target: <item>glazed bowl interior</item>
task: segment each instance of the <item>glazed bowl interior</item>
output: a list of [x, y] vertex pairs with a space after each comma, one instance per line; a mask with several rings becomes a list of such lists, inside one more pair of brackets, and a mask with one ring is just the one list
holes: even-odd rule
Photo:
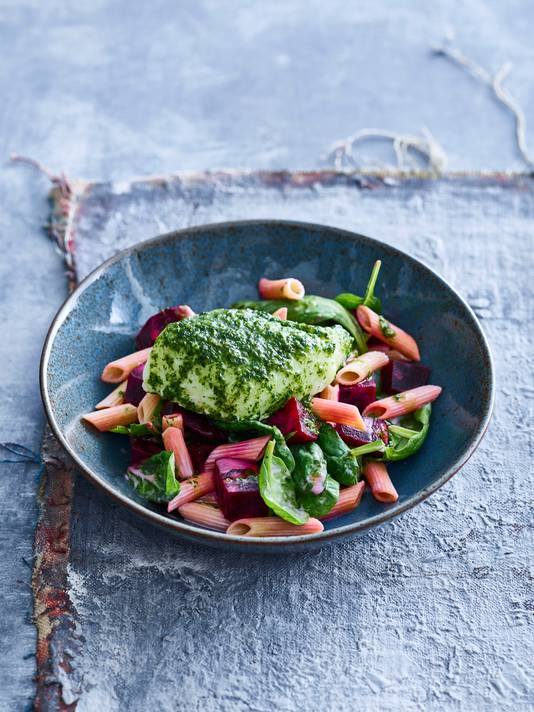
[[[472, 453], [487, 427], [493, 401], [493, 379], [490, 353], [480, 326], [468, 306], [439, 276], [419, 262], [392, 247], [363, 236], [323, 226], [275, 221], [249, 221], [238, 223], [213, 225], [172, 233], [141, 244], [111, 258], [88, 277], [61, 308], [52, 325], [44, 347], [41, 368], [42, 395], [47, 415], [55, 434], [83, 472], [91, 480], [123, 504], [158, 525], [192, 540], [229, 547], [277, 550], [311, 548], [377, 525], [420, 502], [450, 478]], [[400, 499], [393, 505], [378, 503], [367, 492], [360, 506], [351, 513], [327, 523], [322, 534], [288, 539], [254, 540], [213, 532], [191, 525], [138, 497], [124, 478], [130, 450], [126, 437], [98, 433], [80, 421], [80, 415], [91, 410], [111, 389], [98, 379], [105, 363], [135, 350], [133, 337], [142, 323], [153, 313], [166, 306], [187, 303], [197, 312], [230, 305], [238, 299], [257, 298], [256, 286], [260, 277], [296, 276], [305, 284], [307, 293], [333, 297], [341, 291], [362, 292], [375, 259], [383, 260], [377, 288], [388, 318], [411, 333], [419, 344], [423, 362], [432, 369], [431, 382], [443, 386], [443, 393], [434, 406], [429, 436], [420, 452], [408, 460], [390, 465], [390, 472]]]

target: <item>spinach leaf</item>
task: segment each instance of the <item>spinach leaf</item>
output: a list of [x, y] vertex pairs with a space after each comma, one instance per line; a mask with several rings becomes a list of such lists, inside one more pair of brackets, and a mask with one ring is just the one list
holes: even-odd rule
[[335, 300], [347, 309], [354, 310], [361, 305], [367, 306], [377, 313], [380, 313], [382, 308], [380, 299], [374, 295], [374, 291], [378, 275], [381, 265], [381, 261], [377, 260], [374, 265], [364, 296], [361, 297], [351, 293], [342, 293], [335, 297]]
[[302, 506], [310, 516], [319, 518], [325, 516], [333, 507], [337, 502], [339, 497], [340, 487], [339, 483], [331, 477], [327, 475], [324, 491], [315, 496], [312, 492], [307, 492], [300, 495], [299, 500]]
[[382, 459], [392, 461], [404, 459], [416, 453], [421, 447], [427, 435], [429, 429], [431, 410], [431, 405], [427, 404], [414, 412], [400, 418], [399, 425], [389, 425], [389, 443], [385, 450]]
[[120, 425], [116, 426], [109, 431], [111, 432], [123, 435], [127, 435], [131, 437], [143, 437], [152, 438], [160, 434], [158, 433], [146, 426], [146, 424], [133, 423], [127, 426]]
[[322, 449], [314, 442], [303, 444], [291, 448], [295, 463], [295, 467], [292, 475], [298, 490], [302, 493], [311, 492], [317, 485], [320, 491], [323, 486], [327, 477], [327, 464]]
[[267, 445], [259, 474], [259, 483], [260, 495], [269, 508], [278, 516], [291, 523], [297, 525], [306, 523], [309, 517], [305, 510], [298, 504], [294, 483], [291, 475], [283, 460], [273, 455], [274, 447], [274, 441], [271, 440]]
[[254, 431], [260, 434], [270, 434], [273, 438], [275, 442], [275, 455], [285, 462], [284, 463], [291, 473], [295, 466], [293, 455], [286, 442], [282, 433], [277, 427], [255, 420], [247, 420], [245, 421], [214, 421], [215, 425], [222, 430], [226, 432], [240, 433]]
[[128, 467], [127, 478], [139, 495], [152, 502], [168, 502], [180, 492], [180, 485], [175, 476], [175, 463], [174, 452], [162, 451], [142, 462], [139, 467]]
[[273, 300], [243, 301], [235, 303], [232, 308], [242, 309], [246, 308], [271, 313], [282, 307], [287, 307], [288, 311], [287, 318], [293, 321], [313, 325], [325, 325], [338, 324], [344, 327], [354, 338], [357, 350], [360, 354], [367, 351], [367, 339], [356, 318], [340, 304], [334, 300], [318, 296], [310, 295], [300, 300]]
[[326, 458], [328, 474], [332, 476], [336, 481], [343, 485], [352, 485], [358, 482], [361, 472], [361, 462], [359, 458], [353, 456], [349, 448], [336, 431], [331, 425], [324, 423], [320, 429], [317, 443], [321, 448]]

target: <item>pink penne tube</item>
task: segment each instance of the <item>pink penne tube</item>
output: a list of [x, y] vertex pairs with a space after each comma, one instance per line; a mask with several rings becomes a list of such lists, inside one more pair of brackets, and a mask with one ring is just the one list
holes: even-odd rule
[[191, 317], [196, 316], [196, 314], [192, 308], [190, 306], [186, 305], [179, 305], [177, 309], [180, 319], [190, 318]]
[[141, 400], [137, 409], [138, 415], [138, 422], [142, 424], [147, 424], [151, 422], [155, 411], [159, 404], [161, 399], [160, 395], [148, 393]]
[[213, 473], [209, 473], [205, 472], [197, 476], [188, 479], [180, 483], [180, 491], [176, 497], [168, 503], [167, 510], [169, 513], [189, 502], [194, 501], [211, 492], [215, 489]]
[[111, 362], [106, 365], [102, 373], [101, 378], [104, 382], [113, 383], [119, 383], [125, 380], [132, 371], [138, 366], [146, 362], [151, 351], [150, 347], [121, 358]]
[[83, 415], [81, 419], [90, 423], [102, 432], [107, 431], [114, 427], [121, 425], [125, 426], [138, 421], [137, 408], [131, 404], [123, 404], [99, 410]]
[[205, 503], [191, 502], [183, 505], [178, 509], [179, 514], [187, 521], [193, 523], [218, 531], [226, 531], [231, 524], [231, 522], [225, 518], [220, 508], [216, 505]]
[[244, 441], [220, 445], [213, 450], [208, 457], [204, 466], [205, 472], [214, 472], [215, 468], [215, 463], [218, 459], [227, 458], [235, 458], [247, 460], [258, 461], [261, 457], [267, 444], [271, 438], [267, 435]]
[[189, 452], [184, 438], [183, 431], [176, 427], [169, 427], [163, 431], [162, 439], [165, 449], [174, 453], [178, 478], [185, 479], [192, 477], [193, 473], [193, 467]]
[[351, 511], [357, 507], [360, 503], [365, 489], [365, 482], [361, 481], [354, 485], [341, 489], [337, 503], [334, 506], [325, 516], [321, 517], [321, 521], [326, 521], [342, 515]]
[[357, 309], [357, 317], [362, 328], [376, 338], [388, 344], [393, 348], [411, 360], [420, 361], [420, 355], [418, 347], [413, 337], [398, 327], [392, 324], [366, 306], [360, 305]]
[[319, 395], [320, 398], [325, 400], [336, 401], [336, 403], [339, 399], [339, 385], [337, 384], [334, 385], [328, 384]]
[[369, 485], [372, 494], [375, 499], [381, 502], [388, 503], [396, 502], [398, 499], [398, 494], [391, 480], [384, 463], [382, 462], [367, 462], [364, 466], [363, 473], [366, 480]]
[[175, 414], [170, 414], [162, 417], [162, 430], [164, 431], [170, 427], [174, 427], [183, 430], [183, 418], [182, 414], [178, 413], [173, 413]]
[[252, 517], [238, 520], [232, 523], [226, 531], [227, 534], [240, 536], [253, 537], [274, 537], [297, 536], [305, 534], [312, 534], [322, 532], [324, 529], [322, 522], [314, 518], [310, 518], [304, 525], [294, 525], [283, 520], [277, 517]]
[[278, 317], [279, 319], [283, 320], [287, 320], [287, 317], [288, 311], [287, 307], [282, 307], [273, 312], [272, 316]]
[[305, 289], [302, 283], [298, 280], [294, 278], [287, 278], [276, 280], [271, 280], [263, 277], [259, 282], [258, 289], [261, 299], [278, 299], [299, 300], [303, 298], [305, 294]]
[[375, 371], [385, 366], [390, 361], [387, 354], [377, 351], [370, 351], [351, 360], [339, 370], [336, 376], [337, 383], [344, 385], [354, 385], [366, 379]]
[[411, 359], [409, 359], [398, 351], [396, 350], [389, 350], [387, 353], [388, 357], [391, 360], [395, 360], [408, 361]]
[[127, 379], [121, 383], [107, 396], [95, 406], [95, 409], [99, 410], [122, 404], [124, 399], [125, 391], [126, 393]]
[[366, 427], [364, 422], [357, 407], [351, 404], [337, 402], [316, 397], [311, 399], [311, 408], [315, 415], [325, 421], [352, 426], [359, 430], [366, 431]]
[[389, 419], [408, 414], [437, 399], [443, 389], [438, 386], [430, 385], [422, 386], [373, 402], [366, 407], [363, 414], [365, 416], [372, 416], [381, 419]]

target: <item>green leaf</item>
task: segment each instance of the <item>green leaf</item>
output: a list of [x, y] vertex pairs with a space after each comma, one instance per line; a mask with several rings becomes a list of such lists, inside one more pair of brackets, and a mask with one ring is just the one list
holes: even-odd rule
[[340, 486], [336, 480], [327, 475], [325, 482], [325, 487], [322, 493], [315, 495], [311, 492], [307, 492], [300, 495], [299, 499], [302, 506], [310, 516], [319, 518], [325, 516], [333, 507], [337, 502], [339, 498]]
[[342, 293], [336, 296], [336, 301], [349, 310], [355, 310], [358, 306], [363, 305], [368, 307], [377, 313], [380, 313], [382, 308], [380, 299], [374, 295], [374, 291], [378, 275], [381, 265], [381, 261], [377, 260], [374, 265], [371, 274], [364, 296], [361, 297], [351, 293]]
[[389, 425], [389, 443], [385, 450], [382, 459], [390, 461], [402, 460], [416, 453], [421, 447], [428, 433], [430, 423], [431, 409], [431, 405], [427, 404], [414, 412], [400, 418], [399, 425]]
[[111, 432], [132, 437], [146, 437], [153, 438], [158, 435], [155, 431], [151, 429], [144, 424], [134, 423], [127, 426], [120, 425], [116, 426], [109, 431]]
[[229, 432], [240, 433], [254, 431], [260, 434], [268, 434], [272, 436], [275, 442], [275, 452], [276, 456], [283, 460], [289, 471], [292, 472], [295, 466], [294, 458], [281, 432], [277, 427], [255, 420], [247, 420], [245, 421], [214, 421], [215, 425], [222, 430]]
[[351, 455], [354, 457], [360, 457], [367, 454], [378, 452], [382, 453], [385, 452], [386, 447], [382, 439], [379, 439], [351, 449]]
[[259, 477], [259, 485], [260, 493], [265, 503], [276, 515], [293, 524], [298, 525], [306, 523], [309, 517], [305, 510], [299, 506], [296, 495], [295, 486], [291, 475], [283, 460], [273, 455], [274, 447], [274, 441], [271, 440], [267, 445], [260, 470]]
[[366, 337], [357, 320], [351, 313], [335, 300], [313, 295], [308, 295], [300, 300], [271, 300], [243, 301], [235, 303], [232, 308], [242, 309], [246, 308], [271, 313], [282, 307], [287, 307], [288, 311], [287, 318], [296, 322], [314, 325], [325, 325], [338, 324], [342, 326], [353, 336], [358, 352], [363, 353], [367, 351]]
[[317, 442], [326, 457], [328, 474], [333, 477], [336, 481], [343, 485], [352, 485], [357, 483], [360, 477], [361, 471], [361, 463], [359, 459], [353, 456], [349, 448], [333, 427], [326, 423], [320, 428], [319, 437]]
[[324, 482], [327, 476], [327, 464], [322, 449], [314, 442], [304, 444], [295, 446], [291, 448], [295, 463], [295, 467], [292, 476], [297, 488], [300, 493], [310, 492], [318, 480]]
[[162, 451], [145, 460], [138, 468], [129, 468], [127, 472], [127, 478], [140, 496], [150, 501], [161, 503], [167, 502], [174, 498], [180, 491], [180, 485], [176, 478], [174, 452]]

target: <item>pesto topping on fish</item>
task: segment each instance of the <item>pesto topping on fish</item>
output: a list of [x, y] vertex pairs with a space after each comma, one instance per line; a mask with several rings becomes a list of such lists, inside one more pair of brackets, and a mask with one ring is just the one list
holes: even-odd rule
[[293, 395], [300, 399], [321, 391], [333, 378], [352, 348], [353, 340], [346, 330], [340, 326], [322, 327], [281, 320], [268, 314], [247, 309], [239, 310], [220, 309], [169, 324], [159, 336], [152, 349], [144, 374], [144, 388], [188, 409], [224, 420], [238, 420], [264, 417], [278, 409]]

